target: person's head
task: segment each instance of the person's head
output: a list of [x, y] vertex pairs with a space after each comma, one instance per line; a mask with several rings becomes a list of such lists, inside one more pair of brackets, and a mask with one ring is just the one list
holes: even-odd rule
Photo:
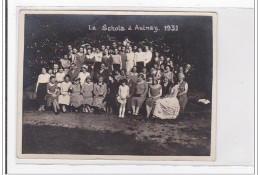
[[68, 75], [67, 74], [64, 78], [65, 83], [66, 82], [69, 82], [70, 80], [70, 76]]
[[91, 49], [88, 49], [87, 52], [87, 54], [91, 54]]
[[132, 53], [132, 49], [133, 50], [131, 46], [130, 45], [128, 49], [130, 53], [131, 51]]
[[171, 59], [169, 62], [172, 67], [173, 65], [173, 61]]
[[122, 49], [122, 47], [120, 46], [118, 46], [118, 50], [121, 51]]
[[80, 53], [83, 53], [84, 52], [84, 48], [82, 47], [80, 47], [79, 50]]
[[183, 67], [179, 67], [179, 72], [182, 73], [183, 73]]
[[102, 45], [101, 48], [102, 51], [106, 50], [105, 49], [105, 45]]
[[72, 46], [70, 45], [68, 45], [68, 50], [71, 51], [72, 51]]
[[186, 70], [189, 70], [191, 67], [191, 65], [189, 64], [186, 65]]
[[88, 66], [87, 65], [83, 65], [82, 67], [82, 71], [85, 72], [87, 72], [88, 68]]
[[155, 56], [158, 57], [159, 57], [159, 52], [155, 52]]
[[165, 69], [167, 72], [170, 72], [170, 66], [166, 66]]
[[121, 71], [121, 75], [125, 75], [125, 70], [123, 69], [121, 69], [120, 73]]
[[97, 49], [94, 47], [92, 49], [93, 52], [96, 52]]
[[55, 80], [55, 76], [51, 76], [50, 78], [50, 82], [54, 84], [56, 79]]
[[88, 83], [90, 83], [92, 81], [90, 77], [87, 77], [85, 81]]
[[75, 71], [76, 67], [75, 63], [72, 63], [70, 67], [73, 71], [74, 69]]
[[126, 44], [127, 49], [128, 48], [130, 47], [130, 43], [128, 41]]
[[182, 73], [179, 73], [178, 76], [179, 81], [183, 81], [185, 77], [186, 76]]
[[130, 79], [131, 75], [130, 77], [130, 72], [126, 72], [126, 78], [129, 79]]
[[147, 82], [152, 82], [153, 80], [153, 79], [150, 75], [147, 79]]
[[99, 53], [100, 52], [99, 48], [96, 48], [96, 53]]
[[67, 60], [68, 59], [68, 55], [64, 55], [64, 57], [63, 58]]
[[136, 50], [137, 50], [137, 46], [134, 46], [133, 49]]
[[75, 48], [73, 48], [73, 52], [74, 54], [77, 53], [77, 49]]
[[108, 46], [107, 44], [106, 49], [109, 50], [110, 48], [109, 44]]
[[46, 69], [44, 68], [43, 67], [41, 73], [44, 74], [46, 73]]
[[147, 46], [145, 46], [145, 51], [148, 51], [149, 49], [149, 47]]
[[165, 68], [164, 64], [161, 64], [160, 67], [161, 70], [164, 70]]
[[105, 69], [105, 64], [103, 63], [101, 63], [101, 69]]
[[144, 67], [142, 70], [143, 73], [147, 73], [147, 69]]
[[127, 84], [127, 80], [126, 79], [122, 79], [124, 80], [121, 80], [121, 85], [124, 86]]
[[155, 85], [157, 85], [159, 82], [157, 78], [153, 78], [152, 84]]
[[112, 44], [113, 48], [116, 48], [117, 46], [116, 42], [113, 42]]
[[54, 64], [53, 68], [54, 66], [54, 69], [58, 70], [57, 69], [59, 68], [58, 64]]
[[80, 82], [80, 78], [76, 78], [74, 81], [74, 84], [78, 85]]
[[114, 51], [116, 56], [119, 52], [118, 49], [115, 49]]
[[103, 76], [100, 76], [98, 80], [99, 83], [103, 83], [103, 79], [104, 80]]
[[125, 52], [126, 51], [126, 47], [124, 45], [122, 48], [122, 52]]
[[138, 49], [138, 52], [142, 52], [142, 48], [140, 46]]
[[167, 57], [166, 60], [168, 63], [170, 61], [170, 57]]
[[110, 82], [114, 82], [115, 79], [113, 75], [109, 75], [108, 78], [108, 79]]
[[50, 68], [48, 71], [49, 74], [52, 74], [53, 72], [52, 68], [51, 70]]
[[150, 70], [151, 73], [153, 73], [155, 69], [154, 67], [151, 67]]
[[154, 64], [154, 69], [158, 69], [159, 65], [158, 64]]
[[59, 71], [59, 73], [63, 73], [63, 68], [60, 68]]
[[135, 65], [132, 69], [132, 72], [137, 72], [137, 67]]
[[104, 52], [107, 56], [108, 53], [108, 49], [105, 49]]
[[164, 56], [160, 56], [160, 60], [163, 61], [164, 61]]
[[143, 81], [145, 79], [144, 75], [140, 73], [138, 76], [138, 82]]
[[154, 48], [153, 50], [153, 47], [150, 47], [150, 51], [153, 52]]

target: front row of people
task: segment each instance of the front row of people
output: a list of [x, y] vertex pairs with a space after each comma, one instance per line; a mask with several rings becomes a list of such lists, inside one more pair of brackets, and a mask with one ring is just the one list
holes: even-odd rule
[[[184, 74], [180, 73], [178, 76], [179, 82], [175, 85], [169, 85], [166, 77], [162, 84], [154, 77], [151, 82], [145, 80], [144, 74], [139, 74], [136, 82], [131, 79], [130, 75], [127, 75], [127, 79], [123, 79], [118, 83], [114, 77], [110, 74], [108, 84], [105, 83], [102, 76], [99, 77], [97, 83], [93, 83], [91, 77], [86, 77], [83, 84], [81, 78], [77, 78], [71, 83], [69, 74], [64, 77], [64, 81], [60, 83], [56, 81], [56, 77], [45, 73], [45, 68], [43, 71], [42, 77], [39, 78], [36, 88], [38, 101], [40, 105], [39, 111], [45, 111], [44, 106], [46, 101], [47, 108], [53, 106], [55, 114], [58, 114], [60, 110], [63, 112], [67, 112], [68, 106], [77, 113], [81, 108], [84, 113], [92, 113], [95, 111], [101, 110], [106, 111], [107, 114], [117, 113], [119, 107], [118, 117], [125, 118], [125, 111], [135, 116], [139, 115], [139, 111], [145, 102], [146, 114], [147, 118], [151, 116], [163, 119], [175, 119], [178, 115], [180, 111], [184, 111], [188, 99], [187, 95], [188, 85], [184, 80]], [[47, 83], [47, 78], [50, 81]]]

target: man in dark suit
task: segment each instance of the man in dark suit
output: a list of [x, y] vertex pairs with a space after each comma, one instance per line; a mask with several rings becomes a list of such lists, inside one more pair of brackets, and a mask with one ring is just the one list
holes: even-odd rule
[[127, 105], [126, 107], [129, 114], [131, 113], [131, 107], [132, 109], [131, 100], [135, 92], [136, 86], [136, 82], [134, 81], [129, 73], [127, 73], [126, 76], [127, 80], [127, 84], [129, 87], [129, 98], [127, 98]]
[[109, 74], [108, 70], [106, 68], [105, 64], [103, 63], [102, 62], [100, 70], [95, 72], [94, 75], [94, 81], [96, 82], [101, 75], [104, 79], [104, 82], [107, 83]]
[[76, 67], [75, 63], [72, 63], [70, 67], [70, 71], [69, 69], [68, 74], [70, 77], [71, 82], [73, 82], [78, 76], [80, 72], [80, 70]]

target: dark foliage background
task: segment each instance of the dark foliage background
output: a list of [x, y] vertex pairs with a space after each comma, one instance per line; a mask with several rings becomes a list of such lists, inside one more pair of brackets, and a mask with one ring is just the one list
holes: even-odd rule
[[[134, 45], [147, 44], [152, 47], [163, 55], [171, 58], [176, 66], [183, 66], [188, 63], [192, 65], [193, 71], [192, 91], [196, 93], [205, 92], [202, 96], [211, 98], [212, 82], [213, 48], [212, 41], [212, 18], [204, 16], [129, 16], [97, 15], [26, 15], [25, 20], [25, 30], [24, 67], [24, 88], [30, 87], [37, 82], [37, 77], [41, 70], [41, 67], [52, 68], [53, 64], [58, 62], [59, 58], [67, 52], [67, 45], [69, 44], [77, 48], [84, 43], [88, 43], [95, 47], [99, 47], [103, 44], [110, 45], [112, 41], [118, 41], [122, 42], [127, 36]], [[104, 24], [117, 26], [118, 25], [125, 26], [132, 25], [132, 27], [136, 25], [147, 25], [145, 26], [155, 25], [159, 27], [160, 31], [156, 33], [152, 31], [129, 31], [105, 32], [101, 30], [93, 31], [88, 31], [88, 25], [93, 25], [100, 27]], [[170, 24], [178, 25], [180, 31], [176, 32], [168, 32], [164, 31], [164, 25], [172, 25]]]

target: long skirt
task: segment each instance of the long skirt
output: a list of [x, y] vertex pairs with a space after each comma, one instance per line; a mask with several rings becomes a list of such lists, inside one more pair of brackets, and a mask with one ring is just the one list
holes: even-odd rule
[[93, 97], [88, 94], [83, 94], [83, 100], [84, 98], [83, 103], [85, 105], [87, 105], [92, 106], [93, 104]]
[[97, 96], [95, 98], [94, 96], [93, 102], [93, 106], [98, 107], [96, 108], [102, 109], [104, 106], [104, 102], [103, 104], [104, 98], [105, 97]]
[[45, 98], [47, 93], [47, 83], [40, 83], [38, 84], [37, 95], [37, 101], [39, 105], [44, 105], [46, 101], [45, 102]]
[[153, 115], [154, 118], [167, 119], [176, 119], [179, 114], [180, 107], [178, 99], [175, 97], [165, 97], [167, 98], [160, 99], [155, 102], [155, 105]]
[[184, 112], [188, 99], [188, 98], [187, 94], [182, 94], [184, 95], [178, 96], [178, 98], [180, 106], [180, 112]]
[[83, 100], [84, 100], [82, 95], [79, 93], [72, 93], [71, 96], [71, 105], [77, 108], [79, 107], [83, 104]]
[[58, 100], [59, 104], [65, 105], [69, 105], [70, 103], [70, 95], [69, 94], [65, 94], [63, 95], [62, 93], [60, 96], [59, 94]]
[[144, 62], [138, 62], [136, 63], [137, 69], [138, 74], [139, 73], [143, 71], [142, 70], [144, 67]]

